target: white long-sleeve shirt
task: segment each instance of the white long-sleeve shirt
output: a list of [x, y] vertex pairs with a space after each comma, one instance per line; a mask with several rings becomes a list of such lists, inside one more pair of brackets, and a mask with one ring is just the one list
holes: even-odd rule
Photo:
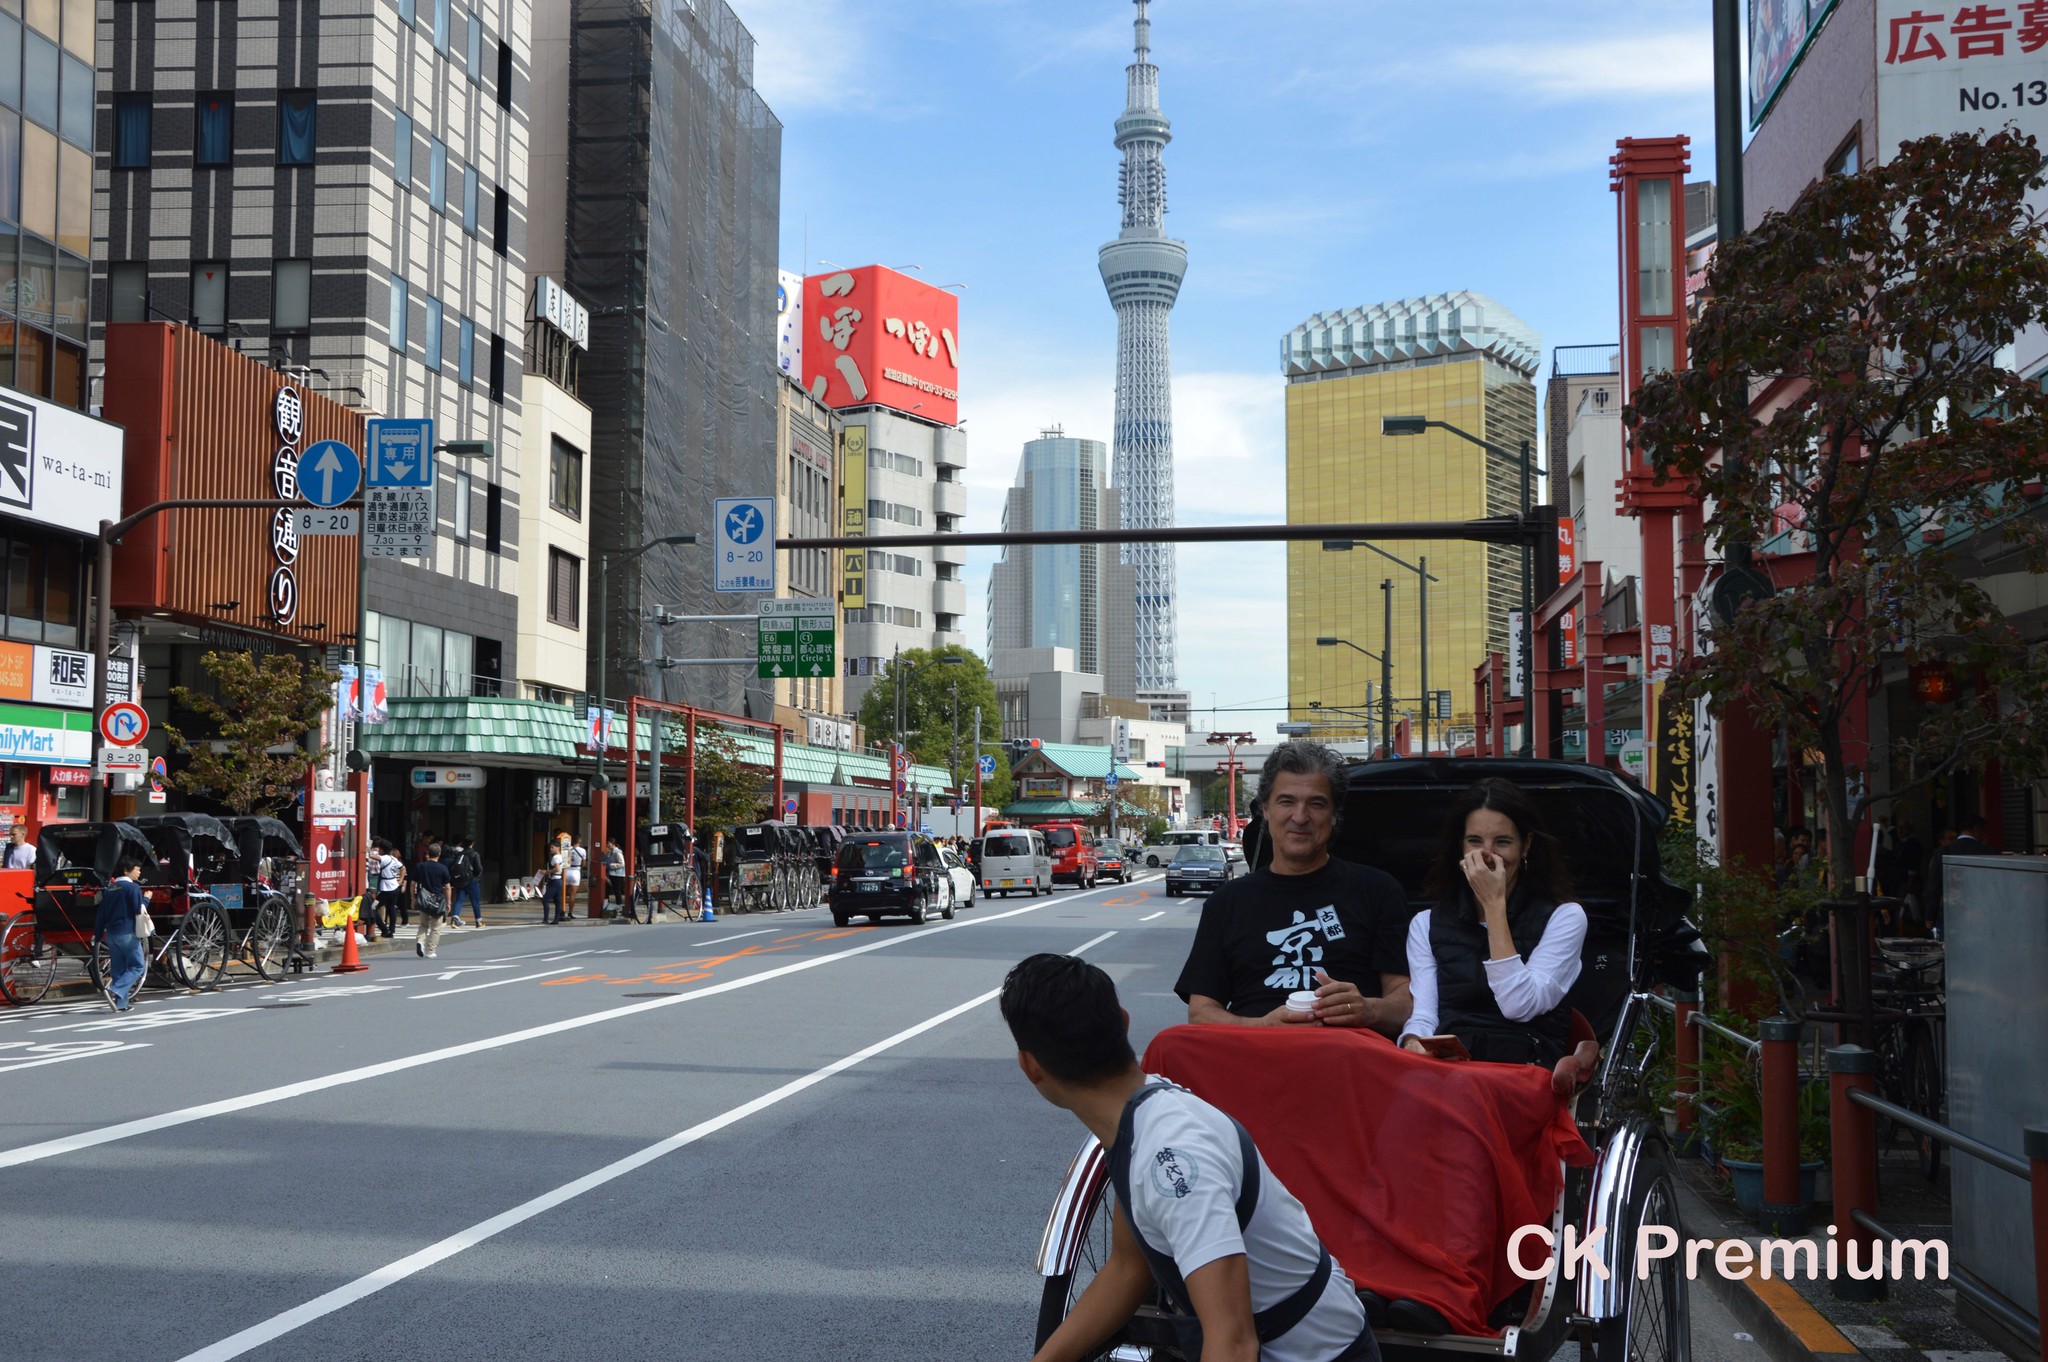
[[[1484, 962], [1489, 985], [1501, 1012], [1510, 1021], [1523, 1022], [1538, 1016], [1559, 1004], [1580, 973], [1582, 948], [1587, 929], [1586, 913], [1578, 903], [1559, 904], [1526, 963], [1519, 955]], [[1437, 1035], [1440, 1022], [1437, 971], [1430, 936], [1431, 911], [1423, 911], [1411, 918], [1407, 946], [1413, 1009], [1400, 1037]]]

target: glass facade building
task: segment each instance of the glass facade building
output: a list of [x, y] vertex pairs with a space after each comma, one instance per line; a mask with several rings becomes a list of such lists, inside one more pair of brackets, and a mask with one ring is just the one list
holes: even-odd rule
[[0, 383], [80, 409], [88, 405], [86, 353], [91, 267], [96, 79], [94, 64], [95, 4], [85, 0], [0, 0]]
[[[1381, 434], [1386, 416], [1421, 416], [1446, 422], [1511, 450], [1537, 441], [1535, 375], [1541, 350], [1535, 332], [1489, 297], [1462, 292], [1315, 315], [1285, 337], [1288, 521], [1301, 523], [1461, 520], [1518, 511], [1521, 481], [1517, 467], [1444, 430], [1400, 438]], [[1377, 699], [1381, 665], [1348, 647], [1318, 647], [1316, 638], [1334, 636], [1376, 654], [1390, 646], [1394, 710], [1419, 717], [1422, 688], [1418, 575], [1369, 552], [1329, 553], [1314, 541], [1288, 545], [1288, 663], [1290, 719], [1316, 723], [1319, 736], [1362, 737], [1379, 729], [1364, 715], [1369, 683]], [[1472, 725], [1472, 674], [1489, 652], [1506, 650], [1508, 612], [1520, 605], [1520, 559], [1512, 547], [1451, 541], [1389, 545], [1389, 551], [1412, 563], [1425, 556], [1432, 576], [1428, 606], [1429, 689], [1452, 693], [1452, 729]], [[1393, 582], [1391, 634], [1381, 582]]]

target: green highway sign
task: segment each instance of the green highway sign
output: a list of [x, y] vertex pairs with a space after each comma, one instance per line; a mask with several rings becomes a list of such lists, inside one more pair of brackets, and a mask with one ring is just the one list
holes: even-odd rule
[[817, 678], [834, 675], [837, 667], [834, 604], [825, 600], [779, 600], [762, 603], [757, 626], [757, 676], [762, 679]]

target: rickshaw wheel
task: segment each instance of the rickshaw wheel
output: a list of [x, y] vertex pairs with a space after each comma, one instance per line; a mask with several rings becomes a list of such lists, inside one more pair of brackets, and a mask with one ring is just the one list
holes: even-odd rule
[[[90, 947], [87, 958], [88, 977], [96, 988], [105, 989], [111, 985], [111, 966], [104, 940], [95, 938]], [[147, 983], [149, 960], [148, 942], [144, 942], [145, 970], [143, 978], [137, 981], [136, 992]]]
[[[1106, 1263], [1111, 1251], [1113, 1208], [1108, 1179], [1103, 1178], [1085, 1212], [1073, 1269], [1044, 1279], [1034, 1347], [1042, 1347], [1067, 1316], [1073, 1306]], [[1170, 1345], [1150, 1346], [1126, 1341], [1121, 1334], [1088, 1356], [1087, 1362], [1166, 1362], [1184, 1357], [1179, 1349]]]
[[273, 981], [285, 978], [293, 930], [289, 913], [282, 898], [271, 898], [259, 911], [247, 943], [247, 957], [262, 978]]
[[32, 915], [24, 913], [0, 920], [0, 993], [13, 1005], [26, 1006], [39, 1002], [47, 993], [54, 979], [57, 961], [55, 948], [39, 941]]
[[[1647, 1279], [1636, 1279], [1634, 1263], [1627, 1268], [1630, 1281], [1626, 1307], [1620, 1316], [1598, 1322], [1594, 1350], [1595, 1362], [1690, 1362], [1690, 1339], [1686, 1281], [1677, 1255], [1655, 1261]], [[1648, 1224], [1676, 1227], [1680, 1224], [1674, 1180], [1666, 1157], [1646, 1151], [1637, 1171], [1638, 1184], [1630, 1197], [1631, 1214], [1621, 1227], [1633, 1243], [1637, 1227]]]
[[226, 966], [230, 951], [228, 921], [218, 905], [208, 901], [191, 903], [182, 918], [169, 957], [174, 974], [186, 988], [205, 991], [216, 986]]

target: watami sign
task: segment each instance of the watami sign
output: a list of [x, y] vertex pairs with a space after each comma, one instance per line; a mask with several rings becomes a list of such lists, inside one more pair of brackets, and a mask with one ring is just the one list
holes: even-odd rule
[[871, 266], [806, 278], [801, 313], [814, 334], [805, 335], [802, 356], [804, 386], [817, 401], [835, 408], [883, 405], [947, 427], [956, 423], [958, 400], [958, 296], [883, 267]]

